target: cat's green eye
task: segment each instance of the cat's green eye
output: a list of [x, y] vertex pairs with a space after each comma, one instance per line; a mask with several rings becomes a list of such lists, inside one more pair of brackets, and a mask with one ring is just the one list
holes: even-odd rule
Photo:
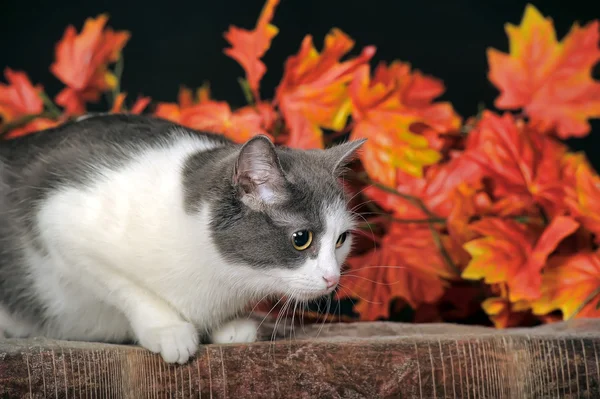
[[312, 231], [306, 230], [302, 230], [296, 232], [292, 234], [292, 242], [295, 249], [301, 251], [306, 250], [312, 244], [313, 236]]
[[343, 245], [347, 238], [348, 234], [348, 232], [344, 232], [339, 236], [337, 241], [336, 244], [336, 248], [339, 248]]

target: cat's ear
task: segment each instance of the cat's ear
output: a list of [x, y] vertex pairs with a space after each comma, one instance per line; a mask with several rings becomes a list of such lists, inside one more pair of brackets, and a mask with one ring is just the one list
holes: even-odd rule
[[347, 165], [357, 157], [357, 152], [367, 140], [366, 138], [357, 140], [349, 141], [330, 148], [325, 151], [328, 161], [331, 166], [332, 173], [337, 176], [342, 174]]
[[285, 195], [285, 186], [286, 180], [277, 155], [274, 145], [269, 138], [263, 135], [257, 135], [245, 143], [242, 147], [237, 158], [234, 169], [233, 183], [239, 188], [243, 199], [246, 204], [256, 206], [273, 204], [281, 200]]

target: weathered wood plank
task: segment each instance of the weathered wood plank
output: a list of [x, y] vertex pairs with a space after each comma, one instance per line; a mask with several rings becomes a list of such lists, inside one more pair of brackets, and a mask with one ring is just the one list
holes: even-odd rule
[[480, 327], [445, 325], [412, 325], [393, 323], [361, 323], [325, 326], [315, 339], [321, 326], [296, 327], [296, 338], [242, 345], [204, 345], [192, 362], [182, 366], [165, 364], [159, 356], [136, 347], [39, 339], [25, 340], [7, 340], [0, 343], [0, 397], [17, 398], [199, 398], [282, 398], [286, 397], [351, 398], [527, 398], [558, 397], [573, 398], [600, 397], [600, 320], [582, 320], [535, 328], [498, 331]]

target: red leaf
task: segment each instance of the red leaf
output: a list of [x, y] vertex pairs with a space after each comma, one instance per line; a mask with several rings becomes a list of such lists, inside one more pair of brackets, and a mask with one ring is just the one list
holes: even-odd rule
[[587, 119], [600, 117], [600, 83], [593, 79], [591, 72], [595, 64], [600, 60], [599, 31], [599, 21], [594, 21], [582, 28], [576, 23], [561, 43], [557, 41], [551, 18], [544, 18], [533, 5], [527, 5], [520, 27], [507, 24], [506, 30], [510, 40], [510, 54], [505, 54], [493, 49], [488, 49], [488, 58], [490, 66], [489, 78], [502, 92], [494, 104], [501, 109], [512, 109], [523, 108], [534, 126], [542, 131], [549, 132], [555, 130], [559, 137], [564, 139], [574, 136], [579, 137], [587, 135], [591, 129]]
[[270, 23], [279, 0], [267, 0], [256, 25], [255, 29], [251, 31], [231, 26], [224, 36], [232, 47], [224, 50], [225, 54], [234, 59], [243, 67], [246, 73], [246, 78], [255, 98], [259, 101], [259, 84], [266, 71], [266, 67], [261, 59], [269, 48], [272, 40], [278, 34], [278, 29]]
[[63, 37], [56, 47], [56, 60], [51, 66], [51, 72], [67, 86], [56, 97], [57, 104], [66, 107], [66, 113], [73, 115], [85, 113], [85, 103], [89, 101], [97, 101], [101, 93], [113, 88], [117, 83], [116, 78], [107, 68], [108, 64], [116, 61], [122, 49], [130, 38], [130, 34], [125, 31], [115, 32], [109, 28], [105, 29], [105, 25], [108, 19], [107, 14], [102, 14], [95, 19], [91, 18], [87, 19], [80, 34], [77, 34], [75, 27], [71, 26], [67, 28]]
[[14, 71], [7, 67], [4, 72], [8, 85], [0, 83], [0, 115], [4, 123], [10, 123], [24, 116], [40, 114], [44, 108], [43, 102], [39, 95], [44, 89], [39, 85], [34, 86], [24, 72]]
[[340, 60], [354, 47], [354, 42], [340, 30], [334, 29], [326, 37], [323, 51], [320, 53], [314, 48], [311, 35], [304, 38], [298, 54], [289, 58], [285, 65], [284, 76], [276, 92], [275, 103], [280, 109], [289, 131], [289, 144], [298, 148], [323, 148], [322, 128], [340, 131], [346, 126], [346, 122], [351, 110], [347, 87], [355, 70], [366, 63], [374, 55], [375, 49], [371, 47], [366, 47], [358, 57], [345, 61]]

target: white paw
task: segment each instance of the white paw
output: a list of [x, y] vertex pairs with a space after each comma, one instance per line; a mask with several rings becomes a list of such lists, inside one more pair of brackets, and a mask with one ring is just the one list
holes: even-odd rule
[[244, 343], [255, 342], [257, 339], [258, 323], [254, 320], [240, 318], [227, 323], [222, 326], [212, 334], [212, 342], [217, 344], [238, 343]]
[[164, 360], [169, 363], [176, 362], [182, 364], [186, 363], [196, 352], [198, 348], [199, 337], [196, 328], [190, 323], [181, 322], [170, 326], [150, 328], [145, 330], [140, 334], [139, 341], [142, 346], [155, 353], [160, 353]]

